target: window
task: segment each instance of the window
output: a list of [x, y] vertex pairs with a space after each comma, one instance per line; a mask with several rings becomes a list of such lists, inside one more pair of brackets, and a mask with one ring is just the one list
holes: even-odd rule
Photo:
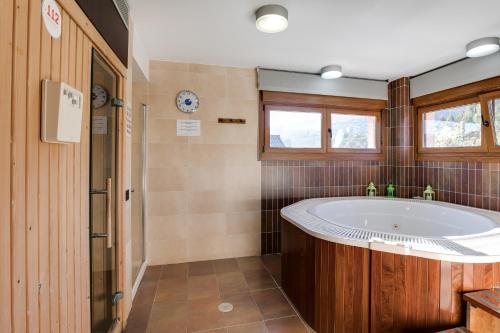
[[380, 120], [381, 114], [379, 112], [330, 111], [330, 124], [329, 128], [330, 138], [330, 149], [333, 151], [344, 151], [376, 153], [380, 151]]
[[476, 157], [480, 158], [494, 157], [496, 152], [500, 152], [500, 92], [494, 92], [473, 97], [430, 106], [417, 108], [417, 158], [421, 159], [446, 158], [457, 158]]
[[304, 111], [279, 110], [281, 108], [271, 108], [269, 112], [269, 123], [270, 127], [269, 144], [270, 148], [299, 148], [322, 149], [322, 112]]
[[[341, 159], [370, 159], [379, 160], [383, 159], [381, 127], [382, 111], [385, 107], [385, 101], [335, 97], [335, 103], [331, 103], [331, 96], [304, 95], [300, 94], [264, 92], [263, 103], [263, 116], [260, 122], [261, 131], [259, 137], [262, 149], [259, 156], [263, 159], [298, 159], [302, 160]], [[300, 104], [300, 106], [290, 105], [288, 103]], [[336, 107], [336, 103], [343, 107]]]

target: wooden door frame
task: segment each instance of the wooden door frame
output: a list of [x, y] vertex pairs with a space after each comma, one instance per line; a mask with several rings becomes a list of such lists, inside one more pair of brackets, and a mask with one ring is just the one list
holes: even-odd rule
[[[125, 163], [126, 151], [125, 122], [124, 109], [127, 104], [125, 101], [122, 107], [117, 107], [117, 147], [116, 162], [117, 172], [116, 225], [116, 239], [117, 285], [117, 289], [127, 293], [129, 292], [125, 290], [124, 247], [124, 234], [125, 198]], [[101, 57], [116, 74], [117, 82], [117, 88], [116, 97], [122, 100], [125, 100], [125, 90], [127, 79], [127, 69], [112, 50], [75, 1], [69, 0], [57, 0], [58, 4], [64, 9], [85, 33], [91, 42], [88, 49], [82, 51], [89, 53], [88, 61], [92, 62], [92, 50], [95, 49]], [[117, 317], [120, 323], [116, 326], [124, 328], [125, 321], [124, 302], [125, 296], [117, 305]], [[89, 206], [89, 199], [87, 193], [83, 196], [87, 202]], [[87, 165], [82, 167], [90, 168], [90, 159]], [[90, 93], [87, 101], [90, 108]], [[90, 261], [87, 269], [90, 275]], [[90, 307], [90, 302], [86, 302], [85, 306]], [[91, 77], [89, 72], [89, 86], [91, 82]], [[90, 125], [85, 131], [91, 131]], [[88, 250], [90, 254], [90, 241]], [[89, 219], [86, 223], [90, 223], [90, 215]], [[89, 63], [89, 69], [92, 69]]]

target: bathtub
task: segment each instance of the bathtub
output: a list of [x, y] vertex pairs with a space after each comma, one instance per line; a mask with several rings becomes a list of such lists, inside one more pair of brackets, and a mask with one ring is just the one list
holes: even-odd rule
[[462, 292], [491, 288], [500, 285], [500, 213], [441, 202], [418, 200], [358, 197], [324, 198], [303, 200], [280, 210], [283, 220], [281, 234], [282, 286], [287, 296], [307, 323], [317, 332], [432, 332], [465, 324], [465, 305], [462, 299]]

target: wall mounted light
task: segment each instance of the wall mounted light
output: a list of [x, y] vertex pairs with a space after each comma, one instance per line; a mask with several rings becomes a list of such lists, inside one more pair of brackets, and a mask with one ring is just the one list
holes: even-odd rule
[[256, 25], [257, 29], [263, 32], [268, 33], [276, 33], [284, 31], [288, 25], [288, 12], [286, 8], [282, 6], [273, 4], [271, 5], [266, 5], [259, 8], [255, 13], [256, 17]]
[[324, 79], [334, 79], [339, 78], [343, 75], [341, 66], [337, 65], [328, 65], [330, 66], [326, 66], [321, 69], [321, 77]]
[[496, 52], [500, 49], [500, 41], [498, 37], [486, 37], [475, 40], [471, 42], [466, 45], [466, 57], [479, 57], [486, 56], [492, 54]]

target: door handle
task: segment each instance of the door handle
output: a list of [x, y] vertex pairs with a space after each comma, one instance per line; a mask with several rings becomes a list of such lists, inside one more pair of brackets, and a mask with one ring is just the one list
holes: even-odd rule
[[107, 248], [112, 248], [113, 243], [112, 240], [112, 179], [107, 177], [106, 182], [106, 234]]

